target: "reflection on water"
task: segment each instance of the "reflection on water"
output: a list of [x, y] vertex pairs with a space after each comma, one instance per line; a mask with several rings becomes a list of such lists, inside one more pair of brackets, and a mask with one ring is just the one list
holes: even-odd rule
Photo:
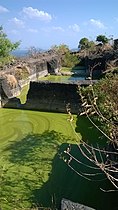
[[75, 76], [74, 75], [70, 77], [69, 80], [73, 81], [84, 80], [85, 80], [85, 77], [81, 77]]

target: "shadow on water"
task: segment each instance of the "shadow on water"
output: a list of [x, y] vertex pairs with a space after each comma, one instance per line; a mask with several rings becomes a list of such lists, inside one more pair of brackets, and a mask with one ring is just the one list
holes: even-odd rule
[[[59, 144], [64, 136], [61, 134], [54, 131], [46, 131], [41, 134], [29, 134], [21, 140], [19, 141], [11, 142], [10, 146], [6, 149], [8, 150], [12, 153], [11, 154], [9, 157], [10, 162], [14, 163], [25, 164], [30, 162], [30, 161], [34, 162], [38, 160], [39, 161], [51, 159], [51, 158], [53, 154], [48, 153], [51, 151], [56, 152], [56, 149], [58, 149]], [[66, 140], [67, 142], [67, 139]], [[47, 157], [44, 157], [45, 156]]]
[[[6, 149], [10, 151], [9, 161], [14, 164], [18, 164], [22, 171], [22, 166], [26, 167], [30, 167], [30, 172], [24, 168], [25, 175], [22, 174], [21, 183], [22, 181], [25, 189], [23, 193], [26, 202], [25, 192], [29, 196], [28, 199], [30, 203], [35, 205], [48, 207], [52, 207], [56, 206], [60, 210], [60, 202], [62, 198], [70, 199], [70, 200], [84, 204], [88, 206], [93, 207], [98, 210], [116, 210], [117, 205], [116, 204], [117, 200], [115, 199], [116, 193], [105, 193], [100, 190], [100, 187], [107, 187], [108, 182], [104, 181], [89, 181], [81, 177], [71, 170], [64, 161], [62, 157], [69, 158], [64, 156], [64, 150], [66, 150], [68, 146], [68, 141], [69, 139], [61, 134], [54, 131], [46, 131], [41, 134], [32, 134], [28, 135], [20, 141], [16, 142], [11, 142], [11, 145]], [[82, 161], [86, 161], [82, 155], [79, 151], [77, 145], [71, 143], [71, 148], [72, 154], [79, 158]], [[72, 166], [80, 170], [84, 170], [86, 173], [91, 171], [86, 168], [80, 165], [80, 166], [72, 160]], [[20, 179], [19, 177], [16, 178]]]
[[106, 145], [106, 142], [107, 140], [99, 130], [93, 125], [92, 124], [88, 119], [87, 117], [83, 116], [78, 116], [77, 118], [75, 132], [76, 130], [76, 132], [81, 134], [83, 140], [88, 143], [91, 144], [95, 145], [99, 144], [99, 146], [101, 145], [102, 147]]
[[[71, 201], [80, 203], [90, 207], [96, 208], [94, 209], [99, 210], [117, 210], [117, 203], [116, 194], [114, 193], [110, 194], [102, 192], [99, 188], [106, 188], [108, 183], [107, 181], [103, 179], [103, 181], [89, 181], [81, 177], [71, 170], [59, 156], [60, 155], [56, 154], [53, 160], [52, 166], [52, 170], [49, 178], [47, 182], [43, 185], [41, 189], [34, 189], [32, 193], [34, 197], [33, 198], [33, 202], [43, 206], [52, 207], [56, 206], [59, 210], [62, 197], [63, 198], [70, 199]], [[71, 145], [72, 153], [77, 155], [75, 156], [78, 157], [83, 161], [84, 158], [82, 157], [81, 153], [78, 152], [78, 149], [76, 145]], [[77, 166], [76, 162], [72, 162], [72, 164], [76, 169], [78, 168], [78, 172], [84, 169], [84, 172], [88, 173], [91, 171], [86, 168], [82, 166]], [[67, 148], [68, 144], [61, 144], [59, 152], [63, 153], [63, 151]]]

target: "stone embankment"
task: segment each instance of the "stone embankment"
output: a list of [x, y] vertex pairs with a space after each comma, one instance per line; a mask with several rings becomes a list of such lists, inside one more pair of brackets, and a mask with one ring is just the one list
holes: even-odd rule
[[30, 82], [30, 87], [27, 96], [27, 100], [25, 104], [21, 104], [19, 99], [15, 98], [10, 99], [6, 101], [6, 104], [4, 104], [4, 107], [11, 108], [16, 108], [33, 110], [59, 112], [63, 113], [67, 113], [67, 106], [69, 107], [72, 113], [77, 114], [79, 111], [81, 107], [81, 102], [80, 97], [78, 93], [78, 86], [77, 84], [55, 83], [44, 81], [40, 82]]
[[[1, 89], [2, 96], [1, 97], [2, 101], [2, 105], [3, 107], [12, 108], [26, 109], [33, 110], [59, 112], [63, 113], [67, 113], [67, 109], [66, 111], [67, 106], [71, 108], [71, 113], [77, 114], [82, 111], [81, 110], [81, 100], [78, 91], [78, 87], [79, 85], [84, 86], [88, 86], [90, 83], [90, 81], [85, 80], [81, 81], [68, 83], [56, 83], [47, 81], [31, 82], [27, 96], [27, 100], [25, 104], [20, 104], [20, 99], [15, 98], [8, 98], [5, 93], [3, 89]], [[95, 82], [97, 81], [93, 81], [93, 83]]]

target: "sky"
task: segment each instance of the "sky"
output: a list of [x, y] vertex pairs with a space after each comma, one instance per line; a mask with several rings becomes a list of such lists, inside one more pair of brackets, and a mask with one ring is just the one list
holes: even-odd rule
[[77, 48], [81, 38], [85, 37], [91, 40], [95, 41], [96, 37], [101, 34], [105, 35], [109, 38], [118, 38], [118, 0], [0, 0], [0, 25], [2, 25], [4, 30], [8, 37], [12, 42], [21, 41], [20, 49], [25, 49], [29, 48], [33, 46], [43, 49], [49, 49], [53, 46], [63, 44], [67, 45], [70, 49]]

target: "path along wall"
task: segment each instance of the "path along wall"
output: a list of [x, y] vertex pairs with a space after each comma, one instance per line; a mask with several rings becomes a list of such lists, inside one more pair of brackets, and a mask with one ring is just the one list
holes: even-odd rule
[[27, 96], [27, 100], [25, 104], [20, 104], [20, 103], [19, 99], [13, 98], [14, 99], [9, 99], [7, 103], [3, 106], [9, 108], [19, 108], [26, 109], [43, 111], [67, 113], [66, 106], [67, 108], [67, 104], [71, 109], [71, 112], [75, 114], [77, 114], [79, 111], [81, 107], [81, 102], [80, 97], [78, 93], [78, 85], [76, 84], [56, 83], [55, 83], [44, 81], [40, 82], [30, 82], [30, 87]]

